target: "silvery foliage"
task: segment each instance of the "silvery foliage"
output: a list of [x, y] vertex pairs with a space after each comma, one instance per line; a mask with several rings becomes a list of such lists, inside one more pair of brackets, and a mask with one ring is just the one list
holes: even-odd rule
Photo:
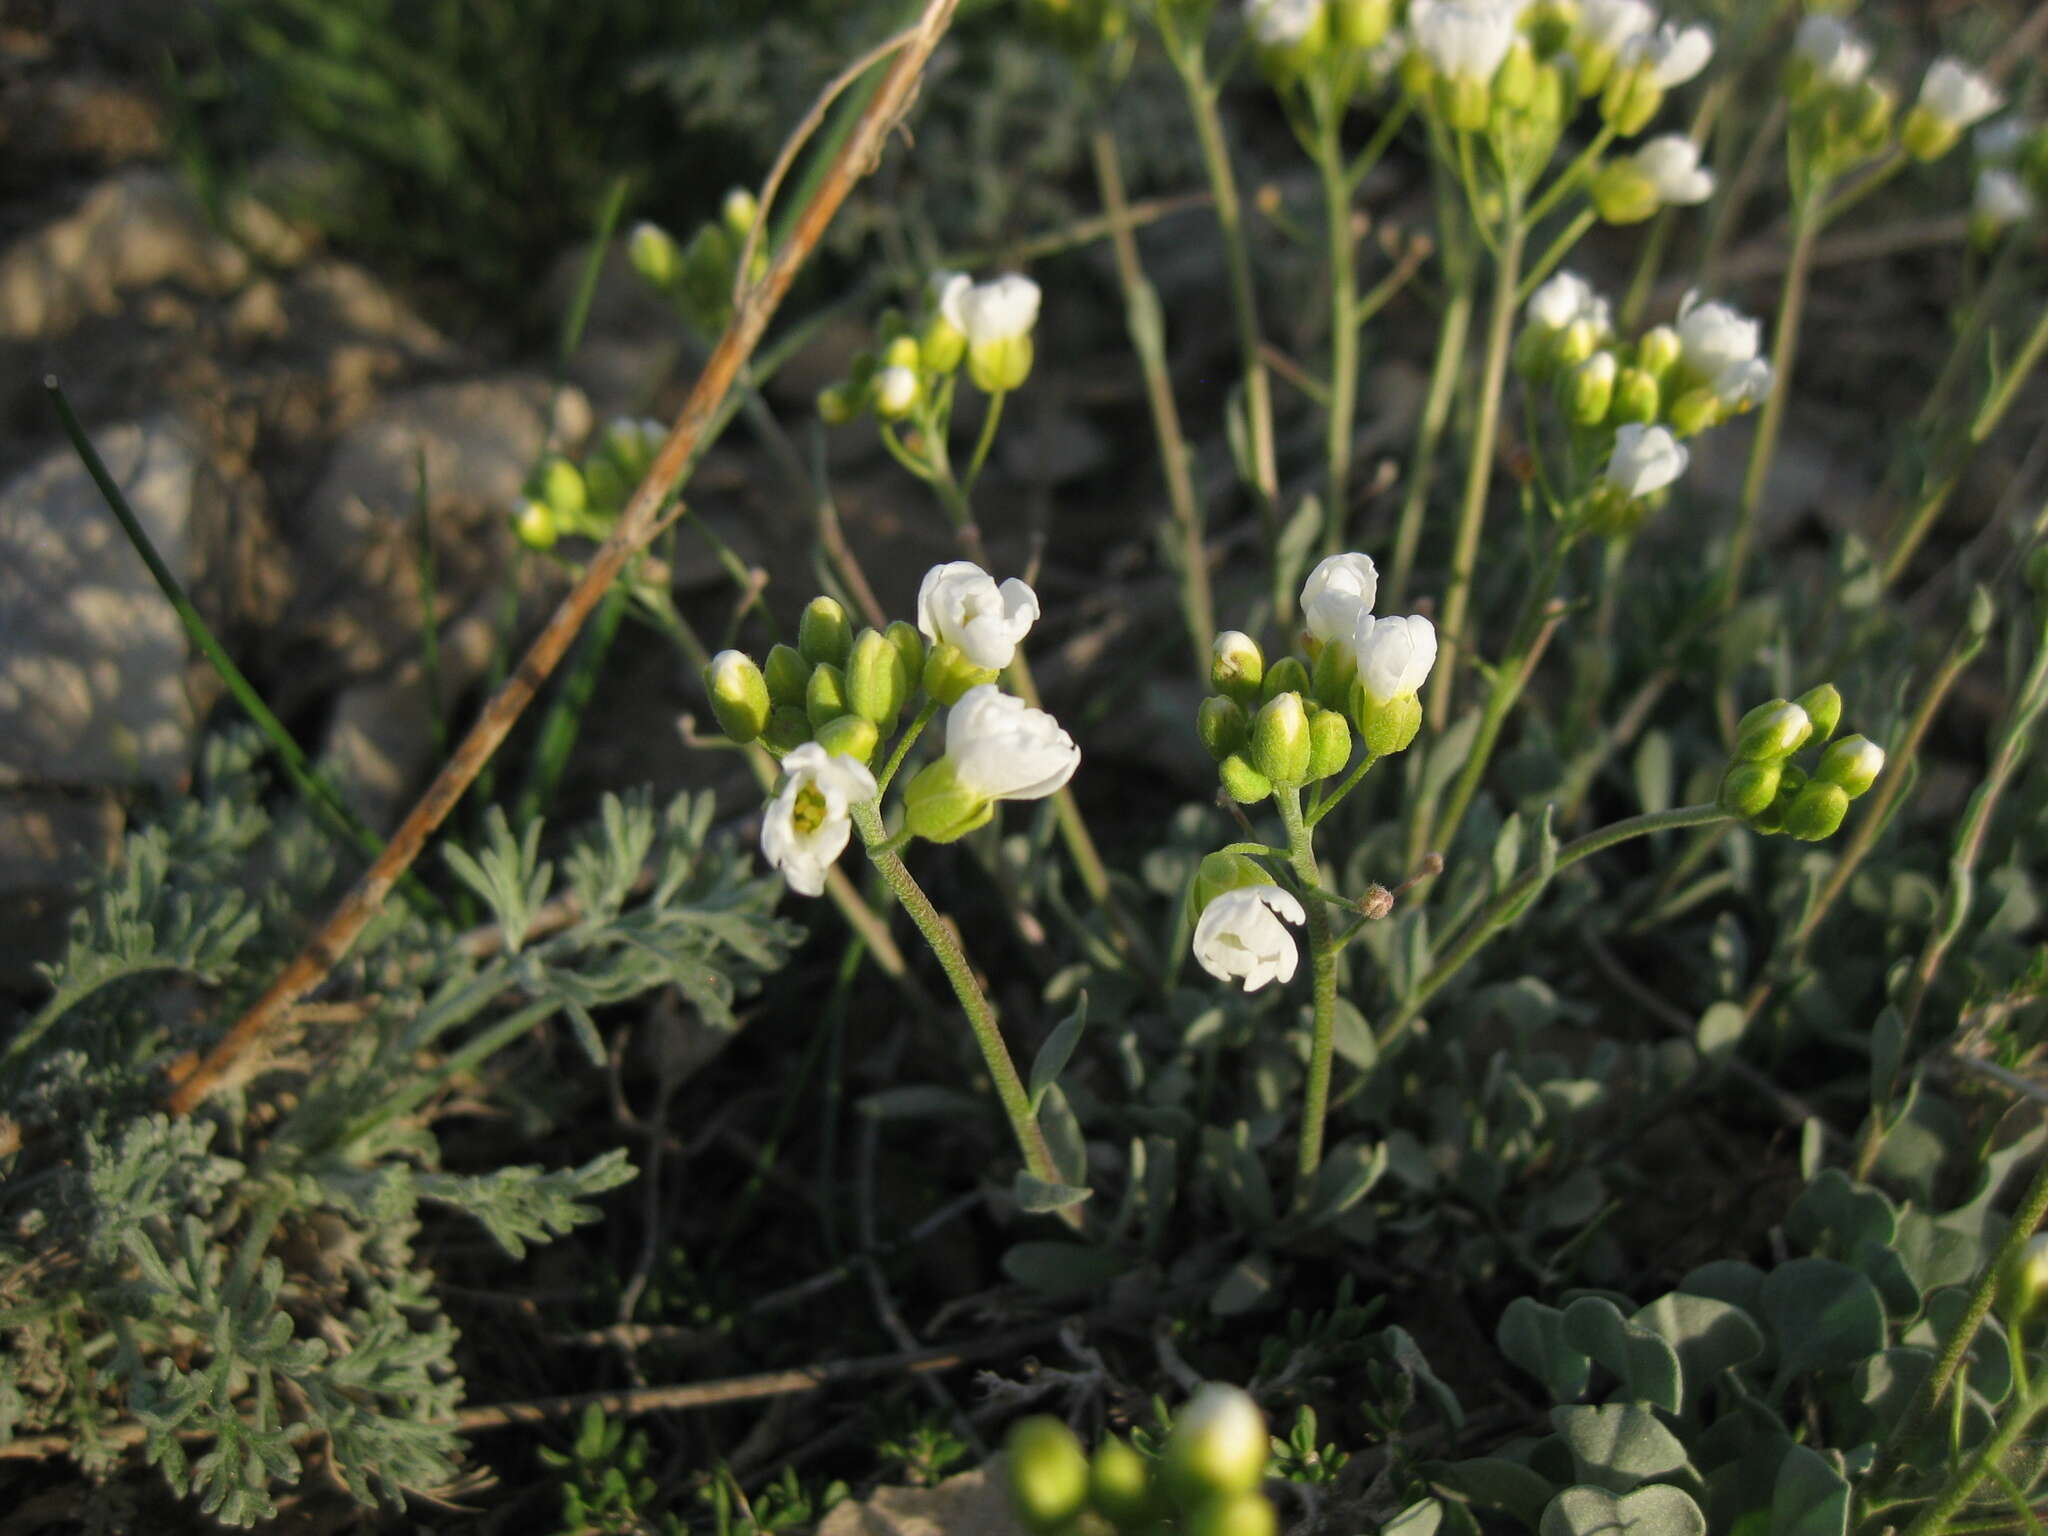
[[[784, 960], [801, 932], [771, 916], [777, 887], [711, 834], [711, 797], [682, 795], [659, 814], [644, 795], [606, 798], [599, 823], [574, 838], [559, 864], [540, 858], [538, 827], [517, 838], [495, 813], [483, 848], [448, 851], [448, 863], [497, 921], [472, 934], [391, 905], [321, 994], [338, 1023], [302, 1023], [254, 1079], [184, 1120], [160, 1112], [164, 1067], [183, 1051], [206, 1046], [291, 954], [332, 887], [333, 856], [323, 837], [295, 814], [264, 810], [250, 746], [236, 739], [209, 747], [203, 790], [135, 834], [78, 909], [43, 1008], [17, 1021], [0, 1053], [0, 1116], [21, 1147], [0, 1163], [0, 1310], [10, 1334], [0, 1365], [0, 1438], [58, 1433], [83, 1471], [105, 1479], [135, 1439], [173, 1490], [225, 1525], [257, 1524], [316, 1461], [365, 1505], [451, 1482], [462, 1448], [450, 1421], [465, 1392], [432, 1270], [414, 1245], [429, 1206], [478, 1221], [512, 1260], [597, 1216], [592, 1198], [634, 1177], [621, 1149], [573, 1167], [445, 1168], [434, 1124], [453, 1078], [473, 1084], [491, 1058], [557, 1017], [593, 1063], [605, 1054], [593, 1010], [671, 986], [714, 1028], [734, 1029], [733, 1002]], [[541, 911], [558, 880], [569, 902]]]

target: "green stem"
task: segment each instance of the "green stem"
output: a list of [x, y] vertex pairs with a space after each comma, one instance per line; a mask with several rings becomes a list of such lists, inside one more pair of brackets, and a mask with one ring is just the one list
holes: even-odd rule
[[1589, 206], [1580, 211], [1561, 232], [1522, 279], [1517, 295], [1518, 305], [1526, 301], [1594, 224], [1598, 216], [1595, 209]]
[[1341, 140], [1342, 103], [1329, 100], [1327, 92], [1316, 92], [1316, 159], [1323, 194], [1330, 272], [1331, 354], [1330, 402], [1326, 418], [1327, 497], [1324, 512], [1323, 549], [1326, 555], [1336, 554], [1343, 547], [1348, 519], [1359, 366], [1356, 260], [1351, 223], [1350, 190]]
[[980, 430], [961, 488], [963, 497], [970, 494], [993, 444], [1007, 392], [1000, 390], [988, 398]]
[[[1454, 253], [1446, 243], [1443, 263], [1450, 290], [1441, 315], [1436, 352], [1411, 454], [1387, 586], [1390, 607], [1405, 602], [1421, 535], [1438, 449], [1450, 418], [1458, 379], [1461, 373], [1474, 302], [1474, 265], [1461, 250]], [[1439, 197], [1440, 216], [1456, 217], [1448, 199]], [[1445, 174], [1439, 167], [1432, 172], [1440, 179]]]
[[1462, 969], [1554, 872], [1624, 841], [1668, 829], [1699, 826], [1732, 818], [1716, 804], [1706, 803], [1632, 817], [1594, 831], [1558, 849], [1553, 871], [1533, 868], [1510, 885], [1474, 919], [1454, 948], [1425, 976], [1376, 1031], [1382, 1053], [1402, 1036], [1428, 1000]]
[[1131, 224], [1120, 159], [1112, 130], [1105, 123], [1091, 134], [1091, 151], [1099, 190], [1110, 226], [1115, 263], [1124, 300], [1127, 327], [1141, 367], [1172, 514], [1182, 543], [1178, 574], [1197, 678], [1207, 680], [1215, 622], [1202, 510], [1193, 482], [1190, 451], [1182, 428], [1166, 359], [1162, 314], [1157, 294], [1144, 273]]
[[1772, 342], [1773, 385], [1760, 413], [1741, 491], [1736, 523], [1721, 577], [1720, 608], [1732, 609], [1742, 590], [1743, 574], [1793, 382], [1802, 313], [1814, 242], [1822, 224], [1810, 204], [1794, 208], [1793, 237]]
[[1358, 763], [1338, 786], [1316, 803], [1306, 818], [1306, 825], [1311, 831], [1340, 804], [1345, 797], [1352, 791], [1379, 759], [1376, 754], [1365, 752]]
[[[1297, 1205], [1305, 1202], [1322, 1159], [1333, 1066], [1337, 952], [1326, 908], [1313, 898], [1304, 904], [1313, 975], [1313, 1013], [1312, 1038], [1297, 1159]], [[1298, 786], [1277, 786], [1273, 797], [1288, 837], [1290, 866], [1297, 878], [1311, 893], [1321, 888], [1321, 878], [1313, 850], [1312, 837], [1303, 817]]]
[[1464, 633], [1474, 571], [1493, 472], [1497, 434], [1512, 338], [1525, 226], [1517, 210], [1511, 210], [1497, 256], [1478, 405], [1439, 636], [1443, 651], [1430, 710], [1432, 727], [1440, 732], [1450, 717], [1457, 675], [1465, 647]]
[[1597, 134], [1529, 208], [1523, 219], [1525, 228], [1532, 228], [1557, 206], [1582, 180], [1617, 134], [1613, 124], [1604, 124]]
[[900, 738], [877, 779], [877, 800], [884, 796], [907, 755], [940, 706], [936, 700], [927, 700]]
[[[876, 870], [916, 925], [945, 972], [973, 1032], [1029, 1173], [1050, 1185], [1069, 1182], [1056, 1165], [990, 1005], [982, 991], [964, 949], [898, 855], [881, 847], [888, 839], [877, 805], [872, 801], [855, 804], [851, 813]], [[1078, 1231], [1082, 1220], [1074, 1206], [1060, 1210], [1061, 1219]]]

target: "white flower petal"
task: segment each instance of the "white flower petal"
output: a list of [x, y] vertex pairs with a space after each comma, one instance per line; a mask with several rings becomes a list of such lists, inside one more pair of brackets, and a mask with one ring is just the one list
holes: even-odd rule
[[1032, 708], [989, 683], [969, 689], [951, 709], [946, 722], [946, 751], [961, 787], [988, 799], [1028, 800], [1049, 796], [1069, 782], [1081, 757], [1072, 739], [1048, 713]]
[[[783, 758], [784, 781], [764, 812], [760, 839], [764, 857], [783, 874], [792, 891], [811, 896], [821, 894], [827, 873], [847, 845], [851, 832], [850, 807], [854, 802], [874, 798], [878, 789], [869, 768], [842, 754], [829, 754], [817, 742], [806, 742]], [[800, 808], [812, 825], [805, 827], [797, 823]]]
[[992, 577], [970, 561], [954, 561], [933, 567], [922, 580], [918, 598], [918, 627], [930, 642], [956, 645], [974, 666], [999, 669], [1009, 665], [1019, 644], [1041, 614], [1033, 589], [1017, 578], [1009, 578], [998, 587]]
[[1241, 979], [1247, 992], [1256, 991], [1271, 981], [1290, 982], [1298, 967], [1300, 951], [1281, 920], [1300, 926], [1307, 919], [1299, 901], [1282, 887], [1268, 884], [1245, 887], [1225, 892], [1211, 900], [1202, 912], [1193, 937], [1193, 951], [1200, 965], [1217, 979], [1227, 982]]
[[1602, 477], [1629, 499], [1638, 499], [1665, 488], [1677, 480], [1689, 463], [1689, 450], [1665, 427], [1631, 423], [1618, 428], [1614, 450]]
[[1306, 625], [1317, 639], [1326, 642], [1349, 635], [1359, 614], [1371, 612], [1377, 593], [1377, 571], [1371, 557], [1355, 552], [1325, 557], [1310, 573], [1302, 589], [1300, 603]]
[[1005, 341], [1027, 334], [1035, 325], [1041, 302], [1041, 291], [1035, 282], [1018, 274], [1009, 274], [985, 283], [974, 285], [958, 301], [960, 328], [972, 343], [981, 344]]

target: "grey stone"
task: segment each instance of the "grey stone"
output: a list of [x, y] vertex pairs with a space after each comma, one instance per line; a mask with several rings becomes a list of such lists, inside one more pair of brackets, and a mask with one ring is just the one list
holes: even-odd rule
[[1024, 1536], [1024, 1529], [1014, 1516], [1001, 1474], [1000, 1457], [983, 1467], [948, 1479], [930, 1489], [895, 1487], [878, 1489], [868, 1500], [844, 1503], [835, 1508], [818, 1527], [818, 1536]]
[[0, 338], [23, 340], [60, 336], [89, 315], [114, 313], [124, 292], [169, 283], [209, 296], [231, 292], [249, 276], [249, 260], [240, 249], [210, 226], [201, 207], [172, 175], [155, 167], [126, 170], [97, 184], [69, 214], [14, 242], [0, 257]]
[[[0, 784], [176, 784], [189, 767], [196, 719], [184, 685], [186, 642], [181, 624], [69, 446], [54, 451], [0, 491]], [[95, 444], [170, 570], [183, 576], [192, 560], [194, 503], [202, 477], [202, 459], [185, 431], [168, 418], [98, 430]]]

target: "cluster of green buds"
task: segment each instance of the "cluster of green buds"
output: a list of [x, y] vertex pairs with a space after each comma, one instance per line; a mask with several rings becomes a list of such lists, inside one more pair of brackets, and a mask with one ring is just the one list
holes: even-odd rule
[[1773, 389], [1773, 368], [1762, 352], [1762, 324], [1725, 305], [1687, 294], [1674, 324], [1654, 326], [1627, 343], [1614, 336], [1609, 302], [1576, 274], [1562, 271], [1532, 293], [1513, 353], [1517, 370], [1534, 386], [1548, 386], [1568, 429], [1568, 449], [1559, 488], [1589, 532], [1612, 537], [1632, 535], [1686, 468], [1691, 454], [1684, 440], [1756, 407]]
[[513, 525], [518, 538], [532, 550], [549, 550], [563, 537], [582, 537], [598, 540], [608, 537], [633, 490], [646, 474], [668, 429], [659, 421], [618, 418], [609, 423], [580, 461], [558, 454], [545, 457], [528, 480]]
[[945, 431], [957, 375], [963, 365], [975, 386], [993, 397], [1021, 387], [1030, 374], [1035, 355], [1032, 333], [1042, 300], [1037, 283], [1013, 273], [977, 285], [965, 274], [942, 270], [927, 282], [922, 314], [914, 320], [895, 308], [884, 312], [877, 326], [879, 346], [855, 356], [847, 378], [826, 386], [817, 397], [817, 410], [826, 423], [839, 426], [871, 410], [884, 426], [908, 421], [924, 433]]
[[1133, 1536], [1277, 1536], [1278, 1514], [1260, 1489], [1272, 1448], [1264, 1418], [1254, 1401], [1239, 1388], [1212, 1383], [1201, 1388], [1178, 1413], [1156, 1458], [1114, 1434], [1103, 1437], [1092, 1458], [1068, 1426], [1046, 1415], [1020, 1419], [1008, 1437], [1006, 1470], [1013, 1506], [1022, 1525], [1036, 1536], [1077, 1536], [1113, 1532]]
[[[1861, 734], [1830, 741], [1841, 716], [1841, 696], [1831, 684], [1821, 684], [1794, 700], [1774, 699], [1752, 709], [1738, 724], [1736, 752], [1723, 778], [1718, 797], [1721, 808], [1743, 818], [1753, 829], [1769, 834], [1783, 833], [1805, 841], [1821, 841], [1837, 831], [1852, 801], [1870, 789], [1884, 766], [1884, 751]], [[1812, 746], [1823, 748], [1810, 771], [1793, 760]]]
[[[684, 245], [659, 225], [644, 221], [635, 226], [628, 239], [629, 261], [637, 274], [672, 303], [680, 314], [701, 333], [712, 336], [722, 331], [730, 320], [732, 295], [744, 246], [760, 215], [755, 194], [744, 188], [733, 188], [724, 198], [718, 218], [704, 222]], [[756, 242], [748, 275], [750, 281], [758, 279], [766, 270], [768, 258], [765, 242]]]
[[1435, 630], [1426, 616], [1376, 617], [1371, 612], [1377, 585], [1376, 567], [1363, 553], [1329, 556], [1312, 571], [1302, 591], [1302, 612], [1309, 628], [1299, 636], [1300, 648], [1269, 663], [1256, 640], [1237, 630], [1218, 634], [1212, 648], [1211, 685], [1214, 691], [1197, 709], [1197, 733], [1218, 764], [1223, 789], [1240, 804], [1263, 802], [1278, 789], [1295, 788], [1342, 773], [1352, 758], [1354, 727], [1368, 755], [1375, 758], [1403, 750], [1412, 742], [1422, 720], [1418, 692], [1433, 666], [1437, 649]]
[[1379, 73], [1379, 54], [1393, 33], [1396, 7], [1393, 0], [1245, 0], [1245, 21], [1259, 66], [1269, 80], [1283, 87], [1319, 74], [1336, 81], [1354, 84], [1369, 82]]
[[[783, 781], [762, 822], [763, 853], [800, 893], [816, 895], [847, 840], [851, 806], [882, 795], [929, 720], [946, 707], [945, 752], [916, 771], [903, 795], [906, 834], [938, 842], [954, 841], [990, 821], [997, 801], [1040, 799], [1062, 789], [1079, 764], [1079, 749], [1050, 715], [1001, 690], [997, 680], [1039, 614], [1036, 595], [1015, 577], [999, 585], [981, 569], [964, 560], [933, 567], [921, 584], [916, 625], [900, 620], [856, 633], [844, 608], [828, 595], [814, 598], [802, 613], [796, 645], [775, 644], [761, 664], [736, 649], [717, 653], [702, 678], [718, 725], [733, 743], [760, 746], [783, 763]], [[899, 737], [899, 722], [916, 707]]]

